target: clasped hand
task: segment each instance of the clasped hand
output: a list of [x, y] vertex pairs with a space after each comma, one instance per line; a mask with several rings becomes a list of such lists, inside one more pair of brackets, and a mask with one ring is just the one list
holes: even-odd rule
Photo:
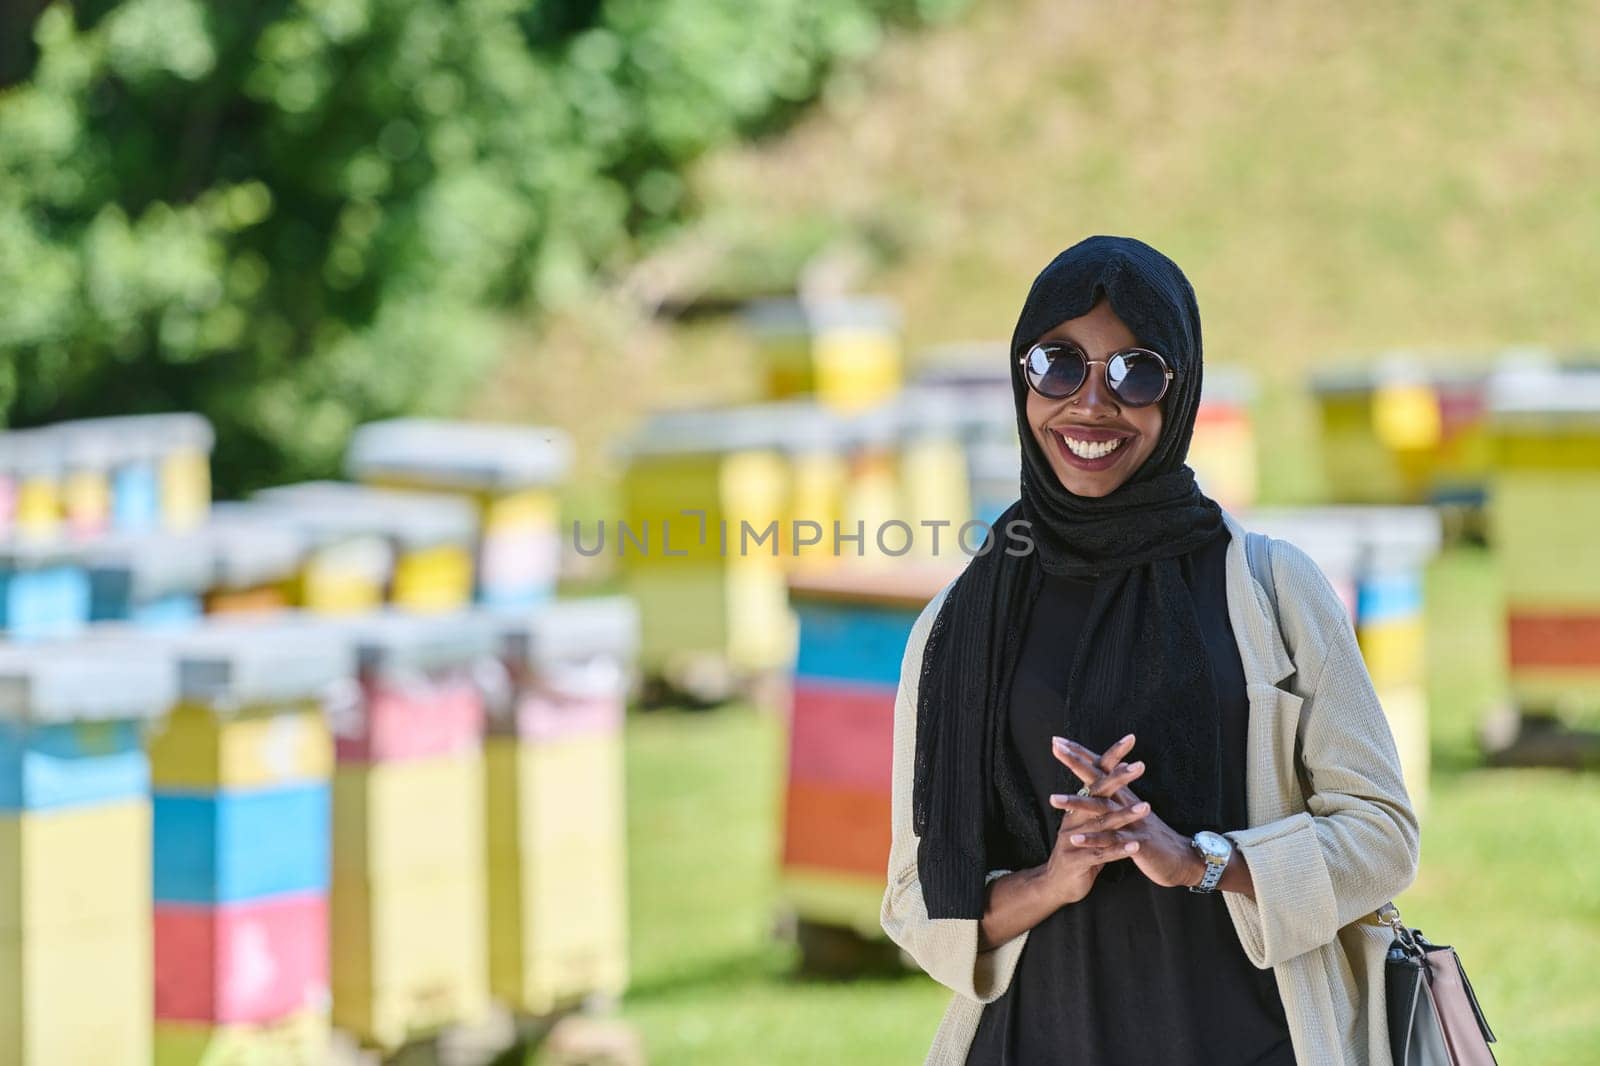
[[1046, 868], [1047, 877], [1059, 890], [1062, 903], [1076, 902], [1088, 894], [1100, 869], [1109, 862], [1131, 860], [1150, 881], [1165, 888], [1198, 884], [1204, 872], [1204, 862], [1187, 838], [1171, 828], [1129, 788], [1144, 773], [1144, 762], [1124, 762], [1136, 740], [1131, 733], [1100, 755], [1065, 737], [1053, 737], [1052, 754], [1088, 788], [1090, 795], [1052, 794], [1050, 804], [1065, 813]]

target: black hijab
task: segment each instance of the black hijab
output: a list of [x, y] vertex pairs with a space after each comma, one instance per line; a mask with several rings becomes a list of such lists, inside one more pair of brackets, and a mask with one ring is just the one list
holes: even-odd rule
[[[1202, 384], [1201, 329], [1194, 291], [1176, 264], [1146, 244], [1129, 238], [1095, 236], [1062, 252], [1035, 278], [1011, 339], [1011, 373], [1022, 455], [1021, 498], [1001, 515], [986, 544], [951, 587], [930, 630], [919, 681], [913, 803], [920, 880], [930, 918], [982, 918], [988, 869], [1022, 869], [1044, 863], [1053, 843], [1006, 727], [1006, 708], [1017, 651], [1044, 573], [1094, 580], [1091, 604], [1073, 657], [1060, 732], [1101, 752], [1129, 731], [1139, 734], [1135, 754], [1148, 768], [1134, 788], [1168, 824], [1185, 833], [1216, 825], [1220, 792], [1220, 714], [1198, 616], [1178, 559], [1220, 533], [1220, 507], [1200, 492], [1186, 460]], [[1034, 437], [1026, 416], [1027, 386], [1016, 360], [1042, 335], [1063, 321], [1086, 314], [1103, 296], [1142, 345], [1160, 352], [1176, 372], [1162, 405], [1163, 423], [1155, 449], [1128, 481], [1103, 498], [1079, 497], [1063, 487]], [[1063, 769], [1062, 791], [1075, 791], [1078, 785]]]

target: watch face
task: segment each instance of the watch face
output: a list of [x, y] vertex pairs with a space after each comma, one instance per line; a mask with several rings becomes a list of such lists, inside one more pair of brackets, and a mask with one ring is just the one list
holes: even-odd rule
[[1232, 851], [1231, 845], [1226, 839], [1214, 833], [1207, 831], [1203, 831], [1195, 835], [1194, 841], [1196, 845], [1206, 858], [1225, 861]]

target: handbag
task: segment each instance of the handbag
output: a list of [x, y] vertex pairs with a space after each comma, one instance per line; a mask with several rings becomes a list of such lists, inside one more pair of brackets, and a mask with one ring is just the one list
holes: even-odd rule
[[1406, 927], [1392, 901], [1377, 912], [1377, 921], [1393, 929], [1395, 937], [1388, 952], [1385, 965], [1386, 1001], [1391, 1048], [1395, 1066], [1495, 1066], [1496, 1061], [1489, 1044], [1497, 1042], [1454, 948], [1430, 943], [1419, 930]]
[[[1497, 1066], [1490, 1045], [1496, 1041], [1456, 952], [1449, 945], [1434, 945], [1418, 930], [1406, 926], [1392, 901], [1366, 919], [1394, 930], [1394, 939], [1387, 953], [1384, 974], [1389, 1035], [1394, 1066]], [[1250, 531], [1245, 538], [1249, 569], [1266, 592], [1276, 620], [1278, 605], [1269, 559], [1270, 541], [1266, 536]]]

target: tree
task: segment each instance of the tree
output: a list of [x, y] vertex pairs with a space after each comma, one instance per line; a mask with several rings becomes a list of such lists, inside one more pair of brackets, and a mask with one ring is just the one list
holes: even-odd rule
[[219, 427], [216, 478], [225, 491], [330, 472], [356, 423], [408, 411], [448, 411], [497, 354], [503, 310], [537, 311], [624, 264], [646, 242], [684, 217], [683, 167], [708, 147], [764, 128], [812, 96], [829, 66], [874, 48], [888, 20], [948, 13], [949, 1], [919, 7], [908, 0], [626, 0], [518, 4], [507, 0], [277, 0], [218, 6], [194, 0], [124, 0], [33, 9], [28, 0], [11, 0], [0, 29], [31, 22], [33, 49], [0, 51], [0, 62], [32, 63], [26, 79], [0, 93], [0, 414], [14, 426], [117, 411], [192, 409], [207, 413]]

